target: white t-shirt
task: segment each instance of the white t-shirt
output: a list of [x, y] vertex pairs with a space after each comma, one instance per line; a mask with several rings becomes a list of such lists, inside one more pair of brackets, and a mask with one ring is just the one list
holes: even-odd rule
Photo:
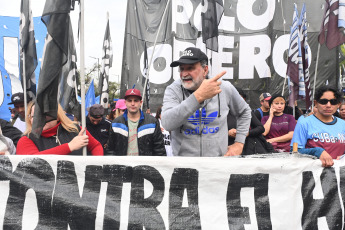
[[161, 121], [159, 118], [160, 126], [160, 127], [162, 131], [164, 142], [165, 147], [167, 156], [173, 156], [171, 143], [170, 132], [164, 129], [161, 123]]
[[17, 128], [23, 133], [24, 133], [26, 129], [26, 125], [25, 121], [20, 121], [22, 120], [18, 117], [13, 125], [13, 126]]

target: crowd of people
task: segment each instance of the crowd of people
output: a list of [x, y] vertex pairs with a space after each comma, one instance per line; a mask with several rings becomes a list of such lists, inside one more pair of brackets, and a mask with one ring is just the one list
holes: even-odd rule
[[179, 68], [180, 78], [167, 87], [164, 95], [162, 107], [159, 107], [154, 117], [148, 113], [141, 110], [142, 100], [141, 92], [135, 88], [127, 90], [123, 99], [118, 100], [106, 116], [106, 111], [102, 105], [96, 104], [90, 107], [86, 119], [86, 127], [81, 127], [79, 123], [71, 120], [59, 105], [56, 119], [47, 120], [40, 137], [32, 134], [32, 123], [34, 119], [35, 101], [29, 99], [26, 118], [24, 111], [24, 93], [13, 94], [11, 100], [17, 115], [10, 123], [0, 119], [0, 154], [51, 154], [82, 155], [82, 148], [86, 146], [88, 155], [167, 156], [229, 156], [284, 152], [291, 152], [293, 143], [298, 143], [298, 153], [311, 155], [320, 159], [325, 167], [333, 166], [333, 159], [339, 159], [345, 152], [345, 104], [340, 93], [335, 89], [329, 86], [322, 86], [316, 91], [314, 101], [314, 109], [311, 113], [305, 114], [296, 106], [292, 108], [288, 106], [285, 98], [281, 95], [272, 95], [268, 92], [262, 93], [259, 98], [261, 106], [252, 110], [246, 102], [246, 96], [242, 89], [236, 88], [229, 82], [220, 79], [226, 72], [222, 72], [213, 77], [208, 75], [208, 57], [199, 49], [191, 47], [183, 51], [179, 59], [171, 63], [171, 67]]

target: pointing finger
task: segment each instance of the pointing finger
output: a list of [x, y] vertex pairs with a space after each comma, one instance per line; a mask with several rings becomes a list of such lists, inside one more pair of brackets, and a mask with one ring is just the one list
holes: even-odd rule
[[216, 81], [222, 77], [226, 72], [227, 71], [222, 71], [222, 72], [218, 74], [214, 77], [209, 80]]

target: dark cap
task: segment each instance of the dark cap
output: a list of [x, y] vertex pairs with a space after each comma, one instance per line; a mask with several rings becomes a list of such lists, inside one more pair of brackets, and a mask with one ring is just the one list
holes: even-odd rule
[[124, 99], [125, 99], [130, 96], [136, 96], [140, 98], [140, 100], [142, 99], [141, 92], [137, 89], [128, 89], [125, 94]]
[[275, 99], [280, 97], [281, 98], [286, 102], [285, 98], [283, 98], [285, 97], [279, 94], [276, 94], [272, 96], [269, 101], [269, 105], [270, 107]]
[[92, 105], [89, 109], [89, 112], [90, 116], [103, 116], [104, 114], [104, 107], [102, 105], [98, 104], [96, 104]]
[[[8, 105], [18, 103], [24, 103], [24, 93], [17, 93], [13, 94], [11, 98], [11, 102], [9, 103], [8, 104]], [[31, 101], [31, 99], [27, 93], [27, 102]]]
[[177, 61], [175, 61], [170, 64], [170, 67], [175, 67], [180, 65], [181, 64], [193, 64], [204, 60], [208, 62], [208, 58], [206, 54], [199, 49], [194, 47], [190, 47], [186, 49], [182, 52], [182, 54], [179, 60]]
[[269, 93], [262, 93], [259, 97], [260, 102], [261, 101], [264, 100], [268, 100], [267, 101], [271, 99], [271, 94]]

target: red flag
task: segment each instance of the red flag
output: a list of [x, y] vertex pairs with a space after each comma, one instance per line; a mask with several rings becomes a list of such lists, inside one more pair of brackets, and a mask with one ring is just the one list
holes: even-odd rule
[[[325, 43], [328, 49], [332, 49], [337, 46], [343, 43], [345, 43], [345, 34], [339, 29], [338, 24], [339, 5], [339, 1], [337, 0], [336, 1], [326, 0], [326, 3], [325, 12], [318, 39], [321, 45]], [[327, 30], [327, 35], [326, 33]]]

